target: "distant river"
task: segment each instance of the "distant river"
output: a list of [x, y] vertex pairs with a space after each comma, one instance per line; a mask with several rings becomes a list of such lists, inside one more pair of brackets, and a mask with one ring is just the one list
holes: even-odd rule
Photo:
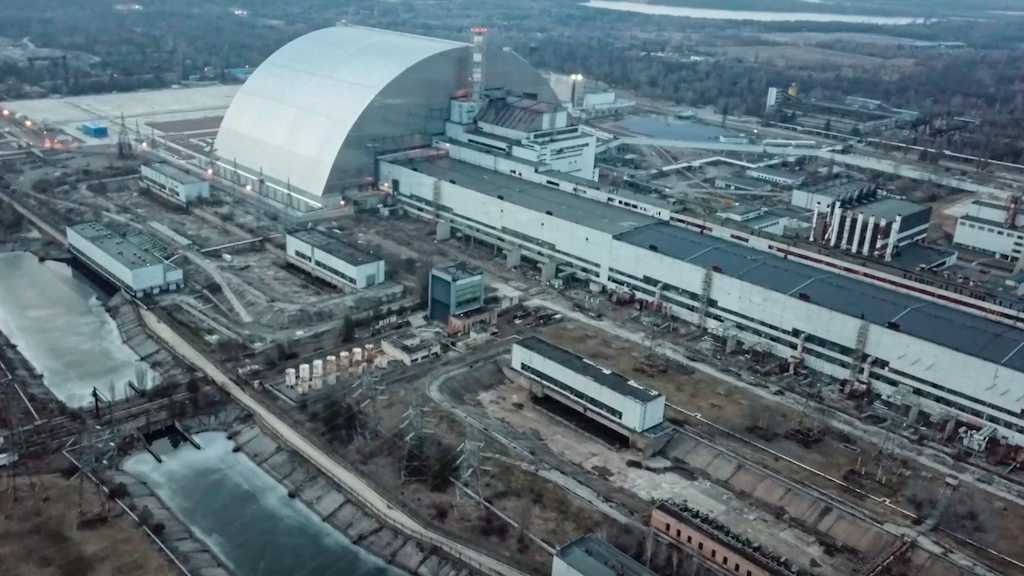
[[163, 464], [158, 463], [145, 451], [129, 458], [121, 465], [125, 471], [146, 482], [150, 489], [217, 554], [234, 576], [400, 576], [405, 575], [352, 543], [297, 500], [288, 498], [287, 490], [241, 452], [233, 453], [234, 444], [224, 433], [210, 432], [195, 437], [203, 449], [197, 450], [186, 444], [171, 452], [162, 451]]
[[126, 381], [133, 378], [137, 355], [123, 343], [115, 323], [103, 306], [99, 294], [85, 279], [74, 273], [70, 266], [57, 262], [39, 262], [34, 255], [27, 253], [1, 253], [0, 258], [0, 329], [43, 376], [45, 385], [60, 399], [73, 408], [83, 406], [91, 402], [91, 392], [94, 386], [109, 395], [111, 382], [115, 384], [120, 395]]
[[613, 0], [590, 0], [583, 5], [590, 7], [635, 12], [654, 15], [664, 15], [708, 19], [774, 21], [842, 22], [887, 25], [902, 25], [923, 21], [919, 18], [905, 17], [892, 17], [865, 15], [804, 12], [779, 12], [712, 9], [662, 5]]

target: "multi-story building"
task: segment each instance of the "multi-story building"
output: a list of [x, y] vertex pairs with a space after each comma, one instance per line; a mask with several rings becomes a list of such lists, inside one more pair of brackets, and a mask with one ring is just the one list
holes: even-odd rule
[[748, 177], [770, 183], [774, 185], [786, 187], [792, 187], [799, 186], [804, 180], [804, 175], [798, 172], [782, 169], [769, 167], [749, 168], [745, 173]]
[[966, 214], [958, 218], [953, 241], [955, 245], [992, 255], [998, 258], [1012, 262], [1019, 262], [1024, 251], [1024, 211], [1017, 211], [1014, 206], [976, 199], [971, 204]]
[[797, 357], [806, 366], [837, 378], [864, 380], [879, 397], [915, 414], [923, 411], [938, 419], [955, 417], [961, 424], [979, 428], [991, 422], [1013, 443], [1024, 444], [1024, 329], [913, 294], [891, 288], [880, 280], [844, 275], [748, 246], [755, 240], [732, 231], [730, 239], [684, 227], [606, 203], [571, 194], [553, 194], [552, 188], [445, 157], [380, 162], [380, 180], [395, 183], [396, 195], [408, 212], [436, 220], [537, 265], [550, 272], [556, 269], [616, 290], [627, 289], [642, 298], [657, 301], [676, 316], [708, 329], [728, 325], [743, 343], [762, 346], [783, 358]]
[[529, 337], [512, 344], [511, 367], [529, 378], [531, 392], [537, 396], [550, 396], [608, 427], [628, 435], [647, 431], [660, 425], [664, 419], [665, 400], [663, 395], [639, 384], [618, 373], [602, 367], [572, 352], [537, 337]]
[[168, 163], [153, 163], [151, 164], [143, 164], [140, 169], [143, 186], [165, 198], [182, 206], [186, 206], [197, 200], [210, 197], [209, 181], [194, 176]]
[[362, 289], [380, 284], [385, 280], [385, 263], [383, 259], [351, 245], [334, 235], [317, 229], [306, 229], [288, 232], [286, 236], [286, 257], [290, 263], [336, 286]]
[[161, 245], [157, 240], [138, 232], [126, 235], [119, 234], [97, 222], [88, 222], [66, 227], [66, 233], [69, 247], [72, 253], [91, 268], [129, 293], [138, 296], [176, 290], [184, 287], [183, 272], [154, 251], [153, 247]]
[[797, 576], [798, 570], [783, 559], [767, 551], [700, 511], [685, 505], [675, 506], [661, 502], [651, 512], [650, 527], [678, 545], [700, 556], [706, 561], [721, 567], [727, 572], [743, 576]]
[[483, 306], [485, 294], [485, 282], [482, 270], [462, 262], [436, 267], [431, 272], [428, 287], [428, 315], [431, 319], [447, 322], [450, 316], [463, 314], [478, 309]]

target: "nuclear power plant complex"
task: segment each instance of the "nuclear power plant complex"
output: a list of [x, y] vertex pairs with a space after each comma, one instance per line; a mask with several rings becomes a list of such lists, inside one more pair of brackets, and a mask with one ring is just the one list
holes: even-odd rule
[[[852, 95], [840, 105], [770, 89], [768, 112], [795, 117], [794, 126], [737, 122], [627, 94], [577, 73], [538, 70], [484, 26], [467, 29], [464, 42], [342, 23], [296, 36], [251, 68], [237, 69], [225, 80], [147, 92], [1, 102], [7, 134], [31, 144], [0, 154], [20, 176], [0, 192], [0, 204], [38, 232], [9, 240], [87, 277], [103, 295], [88, 304], [125, 343], [154, 391], [130, 381], [83, 389], [77, 417], [36, 411], [32, 403], [52, 396], [37, 374], [18, 417], [32, 422], [0, 437], [0, 465], [32, 450], [63, 452], [115, 497], [185, 574], [229, 575], [231, 566], [173, 506], [157, 506], [160, 482], [138, 482], [112, 453], [131, 444], [164, 465], [166, 437], [176, 451], [226, 447], [224, 457], [246, 457], [320, 523], [406, 573], [427, 576], [623, 575], [750, 576], [994, 576], [1023, 569], [1018, 531], [996, 529], [1024, 515], [1024, 236], [1020, 194], [936, 167], [869, 154], [865, 138], [837, 139], [842, 132], [896, 129], [918, 114]], [[924, 182], [965, 198], [922, 202], [907, 190]], [[0, 368], [31, 375], [12, 346], [0, 349]]]

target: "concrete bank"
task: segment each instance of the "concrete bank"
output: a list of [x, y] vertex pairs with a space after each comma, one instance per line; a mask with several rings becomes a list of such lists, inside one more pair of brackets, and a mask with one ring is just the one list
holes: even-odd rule
[[347, 497], [334, 483], [301, 456], [281, 445], [253, 424], [232, 431], [229, 435], [242, 452], [288, 489], [289, 495], [299, 500], [319, 517], [354, 543], [395, 567], [417, 576], [469, 576], [474, 573], [470, 568], [434, 547], [425, 545], [403, 533], [394, 530], [363, 509], [360, 504]]

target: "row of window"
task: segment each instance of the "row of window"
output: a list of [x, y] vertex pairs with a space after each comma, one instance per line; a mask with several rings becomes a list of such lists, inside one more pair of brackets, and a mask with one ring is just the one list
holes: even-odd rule
[[966, 228], [977, 229], [987, 232], [993, 232], [997, 235], [1002, 236], [1008, 236], [1012, 238], [1018, 239], [1014, 244], [1020, 244], [1022, 239], [1024, 241], [1024, 234], [1022, 234], [1011, 231], [995, 226], [989, 226], [982, 224], [977, 224], [969, 222], [964, 222], [960, 223]]
[[525, 363], [521, 363], [520, 366], [523, 371], [579, 400], [620, 421], [622, 420], [622, 412], [568, 385], [536, 368], [532, 367]]
[[[721, 564], [729, 569], [729, 558], [724, 552], [721, 558]], [[683, 542], [680, 528], [675, 528], [675, 540], [681, 543]], [[717, 556], [718, 550], [713, 547], [710, 550], [710, 558], [713, 560], [718, 560]], [[686, 537], [686, 544], [693, 547], [693, 537], [689, 533]], [[735, 573], [739, 574], [741, 569], [739, 562], [734, 562], [733, 569]], [[664, 532], [671, 536], [671, 523], [666, 522]], [[704, 552], [704, 542], [698, 541], [696, 547], [698, 551]], [[752, 576], [752, 569], [746, 569], [745, 576]]]
[[[849, 360], [856, 353], [855, 349], [815, 335], [807, 333], [805, 337], [805, 343], [839, 355], [846, 359], [841, 359], [805, 346], [804, 354], [843, 368], [850, 368], [853, 363]], [[873, 366], [878, 369], [887, 369], [893, 373], [925, 386], [1011, 416], [1020, 417], [1019, 413], [1005, 407], [978, 399], [969, 395], [895, 369], [888, 368], [890, 362], [876, 358]], [[912, 387], [914, 394], [951, 407], [961, 412], [972, 415], [982, 420], [994, 423], [1013, 431], [1024, 434], [1024, 426], [980, 411], [966, 404], [960, 403], [916, 387]], [[717, 302], [709, 301], [707, 317], [718, 322], [729, 320], [711, 310], [717, 310], [752, 323], [777, 331], [777, 327], [743, 314], [717, 306]], [[698, 311], [697, 306], [678, 300], [666, 294], [673, 292], [681, 293], [695, 300], [698, 296], [692, 292], [669, 285], [662, 284], [662, 298], [674, 304], [692, 311]], [[738, 325], [743, 331], [778, 344], [792, 346], [793, 342], [750, 326]], [[886, 376], [878, 370], [872, 370], [871, 377], [897, 388], [902, 383]], [[651, 295], [649, 290], [641, 290], [641, 287], [629, 285], [631, 289]], [[636, 278], [613, 268], [612, 272], [628, 277]], [[642, 281], [648, 284], [658, 281], [644, 277]], [[800, 338], [801, 332], [794, 329], [793, 338]], [[612, 280], [617, 283], [626, 286], [626, 282]]]
[[318, 259], [314, 263], [317, 267], [335, 276], [352, 285], [357, 285], [357, 280]]

